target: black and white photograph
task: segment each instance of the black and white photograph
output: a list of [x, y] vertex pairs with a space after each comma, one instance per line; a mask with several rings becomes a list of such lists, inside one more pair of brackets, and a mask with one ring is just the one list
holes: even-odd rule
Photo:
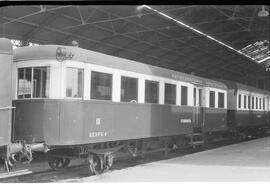
[[270, 53], [269, 46], [270, 28], [269, 5], [259, 1], [254, 4], [219, 4], [209, 1], [205, 4], [182, 1], [173, 2], [99, 1], [0, 1], [0, 183], [44, 183], [159, 182], [270, 182]]

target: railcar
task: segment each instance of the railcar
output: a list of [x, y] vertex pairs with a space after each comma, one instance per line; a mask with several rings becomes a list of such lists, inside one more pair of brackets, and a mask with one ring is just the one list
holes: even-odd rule
[[[152, 150], [162, 149], [166, 152], [175, 147], [181, 147], [190, 145], [194, 147], [203, 145], [217, 137], [223, 137], [233, 135], [249, 134], [252, 128], [256, 126], [258, 131], [263, 127], [269, 127], [270, 94], [266, 91], [248, 87], [237, 83], [208, 79], [171, 70], [153, 66], [76, 47], [56, 45], [43, 45], [15, 49], [12, 68], [13, 72], [12, 84], [13, 106], [17, 109], [13, 111], [12, 142], [23, 142], [23, 145], [30, 145], [30, 153], [35, 150], [47, 152], [49, 165], [54, 169], [66, 168], [72, 158], [84, 158], [88, 163], [91, 174], [99, 174], [112, 166], [114, 153], [118, 151], [128, 151], [134, 156]], [[242, 105], [238, 108], [238, 94], [249, 93], [260, 100], [256, 100], [261, 109], [250, 108], [249, 113], [242, 113]], [[241, 95], [241, 103], [246, 109], [248, 96]]]
[[213, 132], [226, 131], [227, 86], [220, 82], [162, 68], [144, 64], [75, 47], [54, 45], [44, 45], [14, 49], [14, 62], [13, 69], [15, 74], [14, 81], [14, 99], [13, 104], [16, 109], [14, 122], [14, 140], [24, 140], [28, 143], [39, 143], [43, 142], [49, 147], [48, 158], [49, 165], [55, 169], [66, 167], [73, 156], [86, 158], [91, 172], [98, 173], [111, 166], [113, 159], [112, 153], [120, 149], [126, 149], [134, 155], [139, 151], [143, 152], [146, 150], [165, 147], [165, 151], [173, 145], [184, 146], [188, 144], [197, 145], [203, 144], [202, 136], [204, 132]]
[[270, 107], [270, 92], [268, 91], [234, 82], [223, 80], [223, 82], [227, 85], [228, 89], [228, 112], [227, 116], [228, 120], [228, 124], [231, 130], [244, 139], [249, 135], [250, 136], [264, 133], [264, 131], [268, 130], [270, 125], [269, 115]]

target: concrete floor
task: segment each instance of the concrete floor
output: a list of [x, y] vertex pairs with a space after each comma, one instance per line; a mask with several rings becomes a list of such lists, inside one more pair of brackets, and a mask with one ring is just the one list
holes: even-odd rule
[[183, 181], [192, 181], [196, 182], [201, 181], [215, 181], [219, 182], [224, 181], [228, 182], [237, 181], [270, 181], [270, 137], [262, 138], [261, 139], [253, 140], [206, 151], [196, 153], [176, 158], [140, 165], [133, 167], [116, 170], [102, 174], [104, 175], [87, 177], [76, 179], [69, 179], [58, 181], [61, 182], [88, 182], [92, 181], [99, 182], [142, 182], [157, 181], [161, 182], [172, 181], [176, 182]]

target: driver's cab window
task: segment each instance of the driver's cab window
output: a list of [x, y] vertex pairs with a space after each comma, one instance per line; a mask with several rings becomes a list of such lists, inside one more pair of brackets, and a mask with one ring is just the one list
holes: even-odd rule
[[48, 98], [49, 96], [50, 76], [50, 68], [46, 66], [42, 67], [34, 67], [18, 68], [18, 75], [17, 90], [17, 95], [18, 99], [31, 98]]
[[66, 69], [66, 97], [75, 98], [82, 98], [83, 96], [83, 69], [74, 68], [70, 68], [70, 67]]
[[137, 102], [138, 100], [138, 79], [136, 78], [122, 76], [121, 79], [121, 101], [124, 102]]

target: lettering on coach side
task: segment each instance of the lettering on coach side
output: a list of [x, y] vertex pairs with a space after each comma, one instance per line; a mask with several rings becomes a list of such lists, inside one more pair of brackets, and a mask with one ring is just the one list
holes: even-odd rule
[[191, 119], [180, 119], [180, 123], [191, 123]]
[[106, 137], [108, 134], [108, 132], [104, 131], [106, 132], [89, 132], [89, 137]]

